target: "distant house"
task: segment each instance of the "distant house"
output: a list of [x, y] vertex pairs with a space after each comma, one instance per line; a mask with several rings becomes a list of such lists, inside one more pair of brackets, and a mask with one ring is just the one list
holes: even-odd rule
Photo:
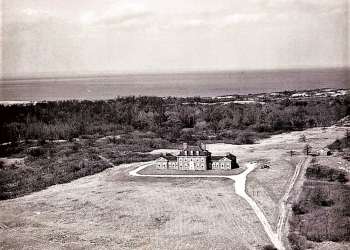
[[178, 155], [167, 154], [159, 157], [156, 161], [156, 169], [164, 169], [187, 170], [202, 170], [217, 169], [226, 170], [236, 168], [238, 167], [235, 156], [231, 154], [227, 154], [226, 156], [211, 156], [211, 154], [206, 148], [204, 144], [202, 144], [199, 146], [190, 146], [185, 142], [182, 149]]
[[323, 156], [328, 156], [332, 155], [332, 153], [330, 149], [326, 148], [323, 148], [317, 151], [318, 155]]
[[308, 97], [309, 97], [309, 94], [305, 93], [307, 92], [303, 92], [301, 93], [296, 93], [291, 95], [291, 98]]

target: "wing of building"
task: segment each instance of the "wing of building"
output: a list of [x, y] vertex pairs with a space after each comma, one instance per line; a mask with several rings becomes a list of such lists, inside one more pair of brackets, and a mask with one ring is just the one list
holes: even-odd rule
[[231, 154], [227, 154], [226, 156], [213, 156], [211, 162], [211, 169], [217, 170], [221, 169], [222, 170], [226, 170], [233, 169], [238, 167], [238, 165], [236, 161], [236, 157], [235, 156]]

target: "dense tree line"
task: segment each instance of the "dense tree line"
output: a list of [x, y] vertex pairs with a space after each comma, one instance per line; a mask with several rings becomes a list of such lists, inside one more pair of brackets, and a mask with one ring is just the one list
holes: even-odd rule
[[78, 100], [38, 103], [34, 105], [24, 105], [0, 106], [0, 142], [15, 141], [29, 139], [69, 139], [86, 134], [114, 134], [137, 130], [154, 132], [160, 137], [174, 142], [181, 140], [204, 140], [212, 136], [219, 139], [235, 139], [242, 135], [242, 130], [248, 133], [254, 133], [299, 130], [316, 126], [328, 126], [350, 113], [350, 99], [348, 95], [344, 97], [303, 100], [297, 100], [285, 99], [264, 104], [241, 104], [231, 103], [227, 104], [201, 103], [201, 98], [124, 97], [106, 101], [76, 101]]

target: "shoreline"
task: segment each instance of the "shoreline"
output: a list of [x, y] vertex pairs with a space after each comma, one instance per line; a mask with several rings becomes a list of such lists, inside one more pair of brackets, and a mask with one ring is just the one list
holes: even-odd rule
[[[215, 103], [228, 104], [232, 102], [239, 104], [265, 104], [265, 99], [275, 100], [278, 99], [288, 98], [296, 100], [298, 99], [319, 98], [335, 97], [344, 96], [350, 93], [350, 88], [314, 88], [316, 89], [287, 90], [288, 94], [284, 91], [276, 91], [264, 92], [252, 94], [234, 94], [211, 96], [199, 96], [203, 100], [211, 100], [207, 103], [200, 102], [197, 104], [211, 104], [213, 100]], [[122, 95], [120, 96], [116, 96], [113, 98], [68, 98], [45, 100], [0, 100], [0, 105], [6, 106], [19, 105], [27, 105], [31, 104], [35, 105], [38, 103], [56, 102], [69, 101], [76, 101], [80, 102], [85, 101], [90, 101], [94, 102], [99, 101], [107, 101], [114, 100], [119, 98], [136, 97], [141, 97], [145, 96], [150, 97], [155, 97], [151, 95]], [[195, 98], [195, 96], [155, 96], [158, 98], [166, 99], [171, 98], [182, 99]]]

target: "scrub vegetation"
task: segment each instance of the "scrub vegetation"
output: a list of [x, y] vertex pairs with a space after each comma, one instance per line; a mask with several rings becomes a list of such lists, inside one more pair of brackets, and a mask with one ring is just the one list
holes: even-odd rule
[[260, 138], [264, 138], [272, 134], [318, 126], [328, 126], [350, 113], [350, 97], [346, 96], [330, 97], [320, 99], [312, 98], [301, 100], [285, 98], [267, 100], [263, 103], [252, 103], [240, 104], [232, 102], [224, 103], [197, 97], [192, 98], [122, 97], [105, 101], [81, 101], [73, 100], [9, 106], [0, 106], [0, 158], [23, 158], [24, 162], [21, 166], [0, 161], [0, 199], [9, 199], [36, 191], [58, 183], [65, 183], [80, 177], [97, 173], [109, 167], [100, 160], [99, 155], [103, 155], [116, 164], [153, 160], [158, 156], [146, 153], [155, 149], [168, 148], [175, 148], [182, 142], [196, 143], [200, 141], [208, 143], [224, 142], [236, 144], [251, 144]]
[[207, 140], [223, 140], [237, 144], [246, 144], [253, 143], [257, 139], [273, 133], [305, 129], [317, 126], [329, 126], [350, 113], [350, 96], [345, 96], [322, 98], [311, 98], [303, 100], [285, 98], [272, 100], [262, 103], [239, 104], [234, 102], [222, 103], [208, 102], [208, 99], [198, 98], [123, 97], [112, 100], [104, 101], [63, 101], [38, 103], [34, 105], [24, 105], [0, 106], [0, 142], [13, 142], [28, 139], [48, 140], [63, 139], [67, 140], [84, 135], [113, 135], [130, 132], [135, 130], [152, 133], [157, 137], [171, 142]]
[[307, 170], [305, 175], [306, 179], [304, 182], [301, 193], [298, 200], [293, 204], [292, 208], [293, 214], [290, 220], [290, 232], [288, 238], [293, 250], [304, 249], [311, 247], [313, 242], [319, 242], [330, 241], [337, 242], [350, 241], [350, 187], [348, 183], [348, 173], [342, 170], [337, 169], [332, 166], [325, 166], [319, 165], [315, 159]]

